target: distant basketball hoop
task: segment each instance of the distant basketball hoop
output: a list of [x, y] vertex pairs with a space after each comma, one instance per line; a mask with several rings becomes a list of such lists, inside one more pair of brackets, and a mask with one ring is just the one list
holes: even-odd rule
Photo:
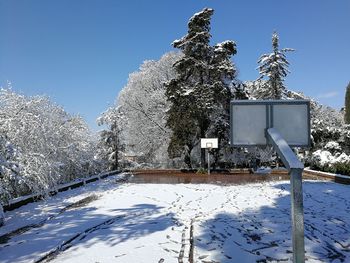
[[207, 150], [208, 158], [208, 176], [210, 173], [210, 150], [214, 148], [218, 148], [218, 139], [216, 138], [201, 138], [201, 148], [209, 149]]
[[218, 148], [218, 138], [201, 138], [201, 148]]

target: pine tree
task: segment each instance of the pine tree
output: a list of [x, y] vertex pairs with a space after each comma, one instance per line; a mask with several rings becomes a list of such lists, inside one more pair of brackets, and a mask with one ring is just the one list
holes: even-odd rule
[[[189, 20], [188, 27], [188, 32], [182, 39], [173, 41], [173, 46], [183, 51], [183, 57], [174, 64], [177, 76], [166, 84], [166, 94], [167, 98], [171, 103], [171, 107], [168, 111], [167, 125], [173, 131], [168, 151], [170, 157], [176, 157], [184, 154], [185, 163], [191, 168], [191, 152], [194, 147], [199, 144], [199, 139], [209, 136], [218, 137], [220, 142], [227, 142], [229, 129], [229, 104], [231, 99], [236, 95], [242, 97], [247, 97], [240, 85], [235, 84], [236, 70], [230, 59], [237, 52], [235, 42], [231, 41], [225, 41], [214, 46], [210, 46], [210, 21], [214, 9], [206, 8], [200, 12], [196, 14]], [[205, 150], [201, 149], [201, 165], [204, 166], [205, 162]]]
[[274, 99], [281, 99], [283, 91], [286, 89], [284, 85], [284, 79], [290, 71], [288, 70], [289, 62], [287, 61], [285, 53], [287, 52], [294, 51], [294, 49], [288, 48], [279, 49], [279, 39], [278, 35], [275, 31], [272, 36], [272, 44], [273, 52], [268, 54], [264, 54], [259, 58], [258, 62], [259, 66], [258, 65], [259, 72], [261, 76], [260, 79], [264, 77], [268, 77], [270, 87], [269, 92], [266, 96]]
[[[210, 97], [208, 86], [208, 74], [211, 49], [209, 44], [210, 36], [210, 19], [213, 13], [212, 9], [207, 8], [196, 14], [189, 20], [188, 27], [188, 33], [182, 38], [173, 42], [173, 46], [182, 50], [184, 56], [174, 64], [174, 66], [178, 74], [177, 78], [171, 80], [166, 86], [166, 96], [172, 105], [168, 112], [167, 124], [173, 132], [168, 150], [170, 157], [180, 156], [184, 151], [184, 159], [186, 164], [191, 168], [191, 152], [200, 137], [205, 137], [205, 133], [209, 126], [209, 118], [208, 105], [210, 105]], [[203, 158], [205, 154], [201, 153], [201, 160], [202, 166], [204, 165]]]
[[350, 81], [346, 89], [345, 100], [345, 115], [344, 119], [346, 124], [350, 124]]

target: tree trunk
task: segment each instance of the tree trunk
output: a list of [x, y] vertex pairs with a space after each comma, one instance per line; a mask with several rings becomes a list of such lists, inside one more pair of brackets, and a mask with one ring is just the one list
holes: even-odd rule
[[187, 145], [187, 149], [185, 151], [184, 161], [186, 165], [187, 165], [189, 169], [192, 169], [191, 158], [191, 152], [193, 148], [192, 146]]
[[[206, 164], [206, 153], [205, 148], [201, 148], [200, 155], [200, 164], [201, 168], [205, 169], [207, 167]], [[200, 135], [201, 135], [200, 139], [203, 138], [205, 138], [205, 132], [203, 127], [204, 125], [203, 126], [203, 121], [202, 119], [201, 131]]]
[[219, 157], [220, 157], [219, 153], [219, 149], [215, 149], [213, 153], [213, 157], [214, 161], [212, 167], [213, 165], [213, 169], [216, 169], [218, 165], [219, 161]]
[[3, 224], [4, 226], [5, 220], [5, 215], [4, 214], [2, 205], [0, 203], [0, 228]]
[[116, 121], [114, 124], [114, 129], [113, 140], [114, 146], [113, 146], [115, 154], [115, 157], [114, 162], [112, 166], [113, 166], [113, 170], [118, 170], [119, 166], [118, 163], [119, 159], [118, 161], [119, 155], [118, 157], [119, 147], [119, 133], [117, 123]]
[[206, 153], [205, 148], [201, 148], [201, 168], [204, 168], [205, 169], [207, 165], [206, 164]]
[[345, 117], [344, 115], [345, 122], [346, 124], [350, 124], [350, 81], [346, 89], [345, 100]]
[[115, 163], [114, 164], [115, 168], [114, 166], [115, 170], [118, 170], [119, 167], [118, 162], [118, 157], [119, 159], [118, 154], [118, 147], [117, 145], [115, 152]]

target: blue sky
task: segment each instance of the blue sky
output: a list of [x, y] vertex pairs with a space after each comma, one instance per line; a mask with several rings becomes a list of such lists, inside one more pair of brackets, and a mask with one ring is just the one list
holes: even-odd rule
[[46, 94], [72, 114], [78, 113], [83, 116], [94, 130], [98, 129], [94, 120], [115, 101], [118, 93], [126, 83], [129, 73], [134, 72], [145, 59], [158, 59], [166, 52], [172, 50], [171, 42], [187, 33], [187, 20], [195, 13], [208, 6], [216, 10], [212, 19], [212, 44], [229, 39], [237, 42], [238, 53], [233, 59], [239, 70], [239, 79], [244, 80], [252, 80], [258, 77], [256, 61], [260, 55], [271, 51], [271, 34], [276, 29], [280, 36], [280, 46], [295, 48], [296, 52], [288, 53], [291, 73], [287, 78], [286, 83], [289, 89], [303, 92], [307, 95], [317, 98], [323, 103], [339, 109], [343, 106], [345, 89], [350, 80], [350, 1], [346, 0], [328, 1], [324, 0], [292, 1], [267, 0], [263, 1], [241, 0], [230, 1], [220, 0], [205, 1], [187, 0], [168, 1], [164, 0], [141, 1], [129, 0], [125, 1], [109, 0], [62, 0], [58, 1], [38, 0], [0, 0], [0, 86], [6, 86], [6, 80], [12, 82], [13, 89], [27, 95]]

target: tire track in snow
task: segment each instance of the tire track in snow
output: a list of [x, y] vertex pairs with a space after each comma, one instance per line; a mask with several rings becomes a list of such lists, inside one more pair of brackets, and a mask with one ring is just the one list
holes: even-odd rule
[[65, 251], [73, 246], [75, 241], [79, 241], [85, 239], [88, 235], [97, 231], [105, 229], [107, 226], [107, 228], [117, 222], [123, 219], [130, 218], [140, 217], [143, 216], [150, 215], [154, 212], [150, 211], [146, 211], [148, 212], [132, 213], [115, 216], [100, 223], [90, 227], [74, 235], [54, 248], [43, 256], [33, 262], [35, 263], [48, 262], [54, 259], [61, 253]]
[[17, 244], [18, 243], [8, 244], [8, 241], [14, 237], [18, 236], [27, 232], [31, 230], [39, 228], [43, 226], [50, 221], [54, 219], [58, 216], [62, 214], [67, 211], [85, 206], [94, 201], [98, 199], [97, 195], [93, 194], [78, 201], [68, 205], [61, 209], [55, 214], [49, 216], [38, 223], [30, 224], [14, 230], [1, 236], [0, 237], [0, 245], [5, 244], [5, 246], [0, 246], [1, 247], [9, 246]]

